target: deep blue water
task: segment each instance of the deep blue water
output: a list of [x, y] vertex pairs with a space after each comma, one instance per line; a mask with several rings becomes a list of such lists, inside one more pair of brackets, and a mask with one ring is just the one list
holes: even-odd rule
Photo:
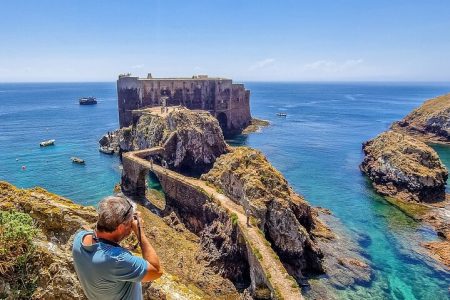
[[[387, 129], [392, 121], [400, 119], [426, 99], [450, 92], [450, 84], [364, 83], [340, 84], [298, 83], [250, 83], [245, 84], [251, 91], [252, 115], [271, 121], [271, 125], [258, 133], [234, 139], [233, 143], [244, 144], [260, 149], [286, 177], [297, 192], [301, 193], [313, 205], [329, 208], [342, 222], [349, 233], [356, 237], [365, 236], [360, 242], [362, 253], [368, 258], [375, 271], [374, 281], [368, 286], [352, 288], [338, 293], [345, 299], [449, 299], [450, 274], [440, 269], [420, 253], [419, 241], [437, 239], [432, 231], [414, 221], [376, 195], [357, 167], [362, 159], [361, 143]], [[115, 83], [71, 83], [67, 84], [0, 84], [0, 142], [4, 147], [0, 154], [0, 178], [21, 187], [41, 186], [83, 204], [94, 204], [112, 192], [114, 184], [120, 180], [119, 162], [117, 158], [100, 154], [97, 149], [97, 141], [103, 133], [118, 127]], [[95, 106], [78, 106], [77, 98], [88, 95], [96, 96], [100, 102]], [[450, 148], [441, 146], [436, 148], [445, 164], [450, 167]], [[56, 139], [56, 146], [39, 149], [38, 142], [52, 138]], [[76, 155], [86, 160], [86, 166], [72, 165], [70, 157]], [[287, 112], [287, 118], [277, 117], [275, 112]], [[22, 164], [28, 168], [21, 170]]]

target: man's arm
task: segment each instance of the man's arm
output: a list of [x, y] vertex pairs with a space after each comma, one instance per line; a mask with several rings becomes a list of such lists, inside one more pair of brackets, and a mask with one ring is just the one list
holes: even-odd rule
[[[161, 277], [163, 273], [162, 269], [160, 265], [159, 259], [154, 249], [147, 238], [143, 229], [143, 222], [138, 213], [141, 235], [141, 246], [142, 254], [143, 258], [147, 261], [147, 271], [145, 275], [142, 280], [142, 282], [146, 282], [157, 279], [157, 278]], [[138, 224], [137, 220], [133, 220], [132, 226], [133, 230], [138, 238]]]

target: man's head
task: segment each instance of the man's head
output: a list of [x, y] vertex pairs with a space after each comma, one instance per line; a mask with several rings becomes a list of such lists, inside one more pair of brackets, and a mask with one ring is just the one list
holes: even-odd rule
[[99, 203], [98, 208], [98, 219], [96, 227], [97, 231], [107, 233], [114, 235], [116, 241], [120, 241], [131, 233], [132, 228], [131, 224], [133, 219], [134, 209], [133, 205], [125, 198], [111, 196], [105, 198]]

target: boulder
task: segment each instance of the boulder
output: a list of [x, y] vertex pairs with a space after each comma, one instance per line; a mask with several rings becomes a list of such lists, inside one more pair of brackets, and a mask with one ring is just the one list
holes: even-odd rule
[[384, 196], [388, 196], [402, 200], [416, 202], [433, 202], [445, 200], [445, 188], [448, 172], [433, 149], [421, 141], [407, 135], [392, 131], [388, 131], [381, 134], [375, 138], [362, 144], [365, 157], [359, 168], [371, 179], [376, 191]]

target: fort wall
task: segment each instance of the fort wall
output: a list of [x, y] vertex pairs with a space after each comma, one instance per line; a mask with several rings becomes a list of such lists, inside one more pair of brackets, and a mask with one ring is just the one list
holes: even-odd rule
[[210, 78], [206, 76], [194, 76], [190, 78], [140, 78], [127, 75], [121, 75], [117, 82], [118, 100], [119, 120], [120, 128], [132, 125], [132, 110], [164, 105], [171, 106], [181, 105], [191, 109], [198, 109], [208, 111], [217, 118], [225, 134], [239, 133], [244, 128], [249, 125], [251, 118], [249, 101], [250, 95], [250, 91], [246, 90], [243, 84], [234, 84], [231, 79], [219, 78]]

